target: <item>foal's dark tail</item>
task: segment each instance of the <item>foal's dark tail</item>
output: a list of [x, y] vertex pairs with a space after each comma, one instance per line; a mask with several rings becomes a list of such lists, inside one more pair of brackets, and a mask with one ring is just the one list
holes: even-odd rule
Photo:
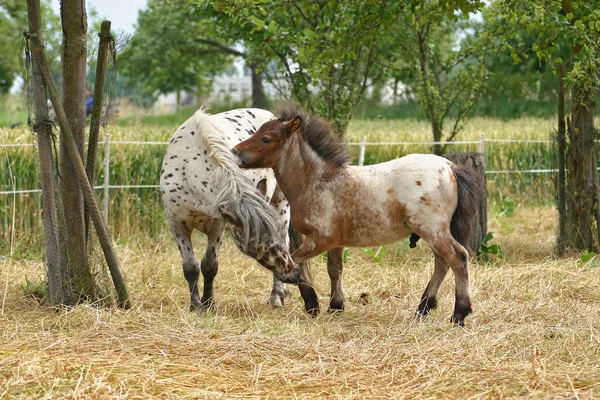
[[469, 243], [469, 239], [473, 225], [479, 212], [483, 188], [481, 178], [471, 166], [467, 165], [452, 164], [452, 169], [456, 178], [458, 189], [458, 203], [457, 208], [451, 220], [450, 230], [453, 237], [471, 254], [479, 249], [470, 249]]

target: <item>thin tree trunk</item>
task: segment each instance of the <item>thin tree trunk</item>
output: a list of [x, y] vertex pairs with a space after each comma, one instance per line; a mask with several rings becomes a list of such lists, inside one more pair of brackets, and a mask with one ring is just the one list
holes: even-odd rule
[[73, 171], [73, 175], [80, 185], [85, 199], [88, 203], [94, 225], [109, 268], [114, 285], [117, 292], [120, 307], [126, 308], [130, 307], [129, 299], [124, 281], [121, 275], [118, 260], [114, 251], [108, 230], [104, 222], [97, 202], [94, 196], [92, 187], [87, 178], [83, 162], [76, 144], [75, 139], [66, 117], [66, 113], [59, 100], [59, 96], [51, 77], [49, 68], [43, 52], [39, 52], [39, 58], [40, 68], [49, 91], [50, 97], [54, 105], [61, 130], [64, 132], [64, 139], [68, 154], [74, 167]]
[[[91, 185], [94, 186], [98, 143], [98, 139], [104, 92], [104, 88], [105, 74], [109, 43], [111, 39], [110, 33], [111, 21], [103, 21], [101, 25], [100, 39], [96, 72], [96, 79], [94, 91], [94, 101], [91, 116], [88, 149], [86, 163], [86, 174]], [[89, 237], [89, 227], [90, 215], [86, 202], [85, 213], [85, 223], [86, 243]]]
[[567, 217], [566, 212], [566, 198], [565, 163], [566, 141], [566, 130], [564, 110], [564, 101], [565, 97], [563, 80], [564, 76], [564, 64], [560, 63], [558, 71], [558, 80], [559, 84], [558, 95], [558, 133], [557, 137], [558, 147], [558, 166], [557, 189], [558, 194], [557, 199], [557, 206], [559, 214], [559, 230], [557, 244], [557, 251], [559, 255], [562, 255], [566, 249], [568, 240], [566, 232]]
[[[34, 44], [31, 46], [32, 60], [32, 79], [33, 83], [35, 120], [34, 129], [37, 135], [40, 164], [40, 171], [42, 191], [42, 214], [45, 237], [45, 249], [48, 279], [49, 300], [52, 305], [62, 304], [64, 300], [63, 281], [61, 266], [61, 255], [59, 241], [58, 222], [53, 171], [55, 170], [51, 142], [52, 128], [49, 117], [45, 83], [41, 73], [38, 59], [42, 48]], [[29, 33], [37, 38], [37, 43], [43, 43], [40, 4], [39, 0], [27, 0], [28, 13]]]
[[[63, 36], [62, 66], [63, 72], [63, 105], [68, 123], [73, 134], [79, 156], [83, 159], [85, 132], [85, 105], [84, 98], [86, 70], [87, 38], [87, 19], [85, 2], [81, 0], [62, 0], [61, 5], [61, 16]], [[60, 179], [60, 189], [64, 214], [65, 232], [63, 236], [67, 245], [67, 251], [63, 251], [63, 267], [70, 265], [75, 289], [80, 297], [95, 299], [94, 286], [87, 258], [85, 238], [84, 209], [84, 200], [79, 182], [71, 177], [75, 167], [69, 157], [67, 146], [66, 132], [61, 126], [60, 157], [59, 167]]]
[[249, 66], [251, 67], [252, 81], [252, 107], [260, 108], [264, 109], [268, 108], [268, 104], [266, 96], [264, 91], [263, 78], [262, 74], [258, 73], [256, 63], [253, 63]]

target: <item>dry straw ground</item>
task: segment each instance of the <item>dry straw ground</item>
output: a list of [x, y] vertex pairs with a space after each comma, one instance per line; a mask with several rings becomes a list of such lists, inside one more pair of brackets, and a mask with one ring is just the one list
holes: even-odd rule
[[[203, 315], [187, 313], [188, 296], [176, 248], [168, 236], [160, 243], [122, 246], [119, 253], [133, 298], [133, 310], [100, 309], [87, 305], [55, 311], [23, 295], [19, 286], [26, 278], [39, 279], [41, 264], [7, 259], [1, 259], [0, 372], [0, 398], [410, 398], [600, 398], [600, 267], [595, 259], [582, 264], [577, 258], [555, 259], [552, 255], [556, 214], [548, 209], [518, 209], [513, 216], [502, 221], [491, 220], [491, 229], [507, 255], [504, 260], [471, 266], [474, 313], [463, 330], [448, 323], [453, 304], [451, 275], [442, 288], [439, 309], [423, 322], [414, 321], [413, 311], [432, 270], [432, 257], [425, 245], [406, 251], [401, 244], [389, 248], [379, 263], [358, 249], [351, 251], [344, 275], [348, 311], [336, 316], [325, 313], [314, 319], [303, 314], [295, 287], [283, 310], [272, 310], [267, 303], [270, 275], [236, 250], [229, 239], [223, 249], [217, 284], [217, 308]], [[323, 259], [312, 265], [322, 306], [327, 306], [327, 280]]]

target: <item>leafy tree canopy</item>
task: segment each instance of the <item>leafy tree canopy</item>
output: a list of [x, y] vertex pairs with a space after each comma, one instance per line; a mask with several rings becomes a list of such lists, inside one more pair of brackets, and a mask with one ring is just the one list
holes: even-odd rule
[[147, 9], [140, 11], [136, 31], [120, 59], [120, 69], [125, 76], [129, 85], [144, 93], [153, 100], [156, 95], [182, 91], [186, 91], [199, 93], [209, 88], [214, 76], [224, 71], [232, 64], [233, 58], [214, 47], [196, 39], [200, 37], [210, 37], [214, 29], [213, 21], [198, 13], [191, 14], [179, 4], [165, 0], [149, 0]]
[[[3, 40], [0, 40], [0, 93], [7, 93], [14, 84], [16, 77], [24, 77], [23, 56], [24, 43], [23, 40], [23, 32], [28, 30], [27, 9], [26, 2], [22, 0], [0, 0], [0, 36]], [[58, 49], [60, 41], [56, 34], [56, 28], [60, 29], [60, 24], [58, 16], [53, 12], [50, 4], [50, 0], [42, 0], [41, 4], [42, 8], [42, 21], [45, 25], [45, 32], [47, 32], [45, 39], [48, 49]]]
[[[298, 1], [254, 0], [191, 0], [191, 4], [200, 9], [212, 8], [232, 40], [243, 40], [244, 44], [263, 64], [263, 71], [285, 80], [284, 92], [288, 92], [291, 98], [300, 102], [312, 112], [328, 118], [340, 132], [344, 132], [367, 85], [383, 76], [382, 57], [386, 45], [385, 38], [404, 34], [404, 28], [400, 22], [401, 16], [420, 6], [407, 1], [399, 2], [386, 1], [368, 2], [360, 0]], [[472, 11], [481, 6], [482, 1], [443, 1], [444, 16], [454, 18], [456, 9], [466, 12]]]

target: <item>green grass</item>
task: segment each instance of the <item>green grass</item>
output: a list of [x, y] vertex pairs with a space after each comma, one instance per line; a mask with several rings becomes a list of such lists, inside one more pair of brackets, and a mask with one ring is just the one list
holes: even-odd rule
[[27, 110], [25, 105], [22, 100], [22, 98], [16, 95], [0, 95], [0, 128], [7, 127], [9, 128], [15, 126], [25, 126], [27, 122]]

